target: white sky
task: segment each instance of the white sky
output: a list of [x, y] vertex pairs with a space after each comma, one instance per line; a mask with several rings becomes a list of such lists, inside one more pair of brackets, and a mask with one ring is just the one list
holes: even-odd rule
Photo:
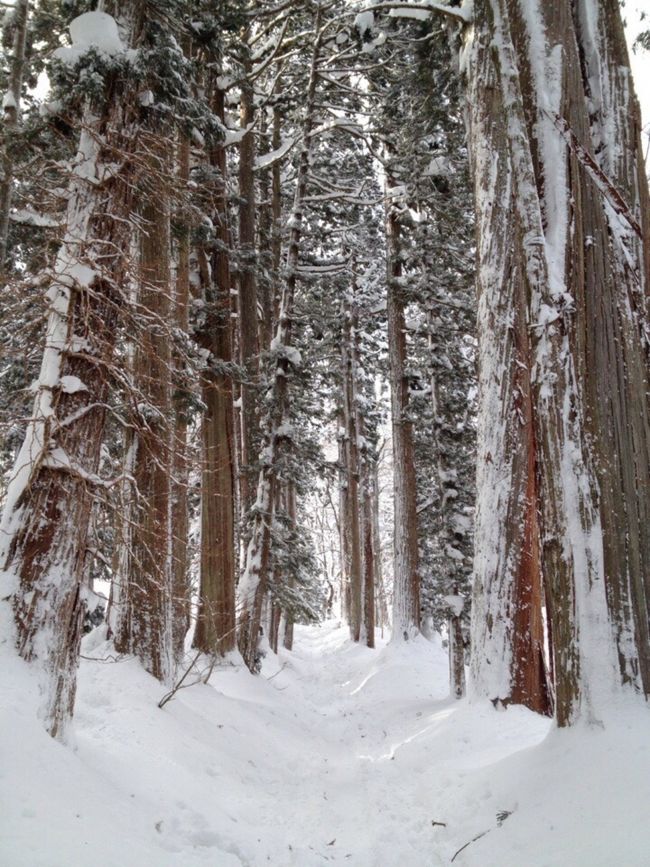
[[[647, 154], [648, 138], [650, 131], [650, 52], [638, 50], [636, 53], [630, 50], [630, 57], [636, 92], [640, 102], [644, 126], [643, 147]], [[638, 33], [644, 29], [650, 29], [650, 0], [628, 0], [624, 13], [627, 20], [627, 28], [628, 42], [631, 46]], [[639, 20], [642, 12], [646, 13], [645, 21]]]

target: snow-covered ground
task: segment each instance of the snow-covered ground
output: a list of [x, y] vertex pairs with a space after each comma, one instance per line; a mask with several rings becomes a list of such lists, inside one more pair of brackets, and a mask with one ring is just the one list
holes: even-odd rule
[[629, 711], [602, 729], [579, 728], [570, 732], [548, 731], [549, 723], [518, 707], [502, 712], [447, 699], [447, 659], [440, 645], [421, 639], [405, 647], [382, 646], [375, 652], [348, 642], [345, 629], [332, 621], [320, 627], [299, 628], [294, 652], [267, 656], [262, 676], [252, 677], [244, 668], [229, 664], [214, 671], [209, 684], [186, 688], [161, 710], [156, 705], [165, 691], [132, 660], [104, 660], [108, 647], [90, 636], [81, 670], [77, 711], [70, 745], [52, 742], [35, 718], [38, 691], [33, 673], [4, 646], [0, 730], [0, 864], [4, 867], [196, 867], [347, 865], [353, 867], [434, 867], [451, 864], [456, 851], [481, 833], [452, 862], [458, 867], [648, 867], [650, 863], [650, 719], [645, 708]]

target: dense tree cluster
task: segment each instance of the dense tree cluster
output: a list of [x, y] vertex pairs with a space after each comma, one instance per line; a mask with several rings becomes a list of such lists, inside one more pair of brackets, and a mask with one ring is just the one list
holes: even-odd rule
[[[293, 625], [342, 611], [354, 640], [374, 646], [376, 628], [390, 624], [395, 643], [439, 629], [449, 643], [451, 692], [463, 696], [471, 609], [473, 692], [497, 703], [523, 703], [568, 725], [584, 712], [595, 715], [604, 689], [650, 692], [648, 321], [650, 230], [639, 122], [618, 6], [605, 0], [555, 0], [542, 9], [527, 0], [476, 0], [473, 10], [455, 3], [358, 3], [335, 0], [113, 0], [103, 3], [18, 0], [5, 17], [0, 201], [2, 489], [2, 597], [12, 604], [17, 651], [45, 671], [47, 730], [59, 736], [72, 712], [81, 637], [106, 607], [106, 638], [167, 685], [182, 674], [190, 647], [214, 661], [237, 650], [250, 670], [258, 671], [262, 654], [292, 647]], [[381, 516], [389, 503], [393, 527], [387, 540]]]

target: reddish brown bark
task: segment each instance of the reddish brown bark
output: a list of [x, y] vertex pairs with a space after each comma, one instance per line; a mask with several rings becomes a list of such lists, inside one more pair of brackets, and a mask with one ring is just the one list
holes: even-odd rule
[[402, 269], [399, 214], [395, 203], [387, 203], [386, 221], [388, 286], [387, 308], [392, 435], [393, 442], [394, 512], [394, 581], [393, 604], [393, 638], [408, 638], [411, 632], [420, 628], [420, 586], [418, 570], [416, 487], [412, 420], [409, 415], [409, 385], [406, 373], [406, 332], [403, 293], [401, 285]]
[[[224, 654], [235, 647], [235, 515], [234, 438], [232, 406], [233, 388], [231, 376], [218, 372], [211, 366], [218, 362], [232, 362], [230, 315], [230, 289], [231, 283], [229, 253], [230, 240], [228, 226], [226, 188], [226, 156], [224, 147], [216, 147], [210, 155], [211, 163], [220, 172], [214, 196], [214, 218], [219, 242], [213, 255], [211, 272], [205, 269], [203, 291], [206, 304], [206, 319], [198, 340], [210, 353], [208, 364], [201, 377], [202, 399], [206, 408], [202, 420], [202, 507], [200, 587], [198, 620], [194, 644], [203, 651]], [[219, 116], [224, 116], [223, 92], [217, 90], [215, 110]]]
[[171, 346], [166, 327], [172, 312], [169, 175], [170, 165], [168, 146], [160, 130], [142, 136], [143, 161], [148, 168], [140, 193], [140, 213], [141, 221], [139, 258], [138, 325], [133, 372], [136, 406], [133, 413], [135, 427], [133, 479], [134, 491], [130, 522], [129, 568], [122, 578], [120, 625], [114, 642], [118, 651], [137, 654], [148, 673], [163, 681], [172, 677], [174, 666], [172, 627], [172, 542], [170, 533], [171, 420]]
[[[105, 181], [100, 190], [73, 174], [68, 197], [68, 233], [63, 240], [52, 281], [52, 302], [60, 312], [62, 300], [66, 311], [50, 314], [50, 326], [64, 325], [67, 335], [65, 346], [58, 352], [59, 380], [55, 387], [43, 385], [37, 396], [34, 421], [30, 425], [30, 435], [42, 425], [42, 432], [28, 449], [31, 466], [28, 479], [15, 500], [7, 504], [2, 526], [11, 533], [3, 568], [17, 577], [18, 586], [13, 598], [19, 652], [26, 659], [41, 658], [49, 680], [45, 713], [46, 725], [53, 737], [60, 734], [73, 709], [76, 687], [76, 672], [84, 609], [83, 588], [87, 578], [86, 544], [105, 419], [105, 409], [119, 316], [125, 301], [120, 289], [127, 284], [133, 188], [136, 174], [131, 157], [135, 150], [133, 110], [130, 97], [115, 79], [109, 81], [103, 106], [95, 105], [82, 134], [84, 159], [89, 159], [89, 142], [97, 142], [96, 166], [104, 162], [121, 168]], [[50, 391], [52, 413], [38, 418], [43, 401], [42, 388]], [[62, 377], [73, 377], [85, 386], [72, 392], [62, 387]], [[89, 279], [77, 279], [73, 265], [84, 265], [93, 276]], [[45, 349], [45, 358], [53, 353], [52, 347]]]

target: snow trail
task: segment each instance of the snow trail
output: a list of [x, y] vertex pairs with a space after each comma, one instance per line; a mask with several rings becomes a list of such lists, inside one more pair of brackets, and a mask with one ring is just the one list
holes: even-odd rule
[[[130, 659], [107, 661], [110, 646], [91, 635], [84, 649], [72, 746], [52, 742], [34, 717], [38, 689], [30, 668], [0, 647], [7, 682], [0, 715], [2, 735], [0, 762], [0, 863], [5, 867], [70, 867], [89, 862], [95, 867], [316, 867], [323, 864], [356, 867], [437, 867], [450, 864], [455, 852], [480, 832], [489, 831], [457, 856], [453, 867], [639, 867], [645, 866], [650, 834], [641, 815], [650, 795], [650, 754], [645, 747], [647, 719], [626, 718], [625, 750], [620, 749], [621, 733], [555, 733], [539, 747], [549, 723], [520, 707], [497, 714], [489, 704], [473, 706], [447, 698], [447, 656], [439, 641], [417, 640], [372, 651], [349, 642], [346, 628], [332, 621], [320, 627], [297, 627], [294, 652], [267, 653], [261, 677], [252, 677], [240, 662], [215, 669], [209, 684], [189, 687], [160, 710], [161, 686]], [[636, 817], [637, 836], [620, 833]], [[613, 798], [596, 801], [606, 784]], [[511, 813], [499, 827], [496, 813]]]

